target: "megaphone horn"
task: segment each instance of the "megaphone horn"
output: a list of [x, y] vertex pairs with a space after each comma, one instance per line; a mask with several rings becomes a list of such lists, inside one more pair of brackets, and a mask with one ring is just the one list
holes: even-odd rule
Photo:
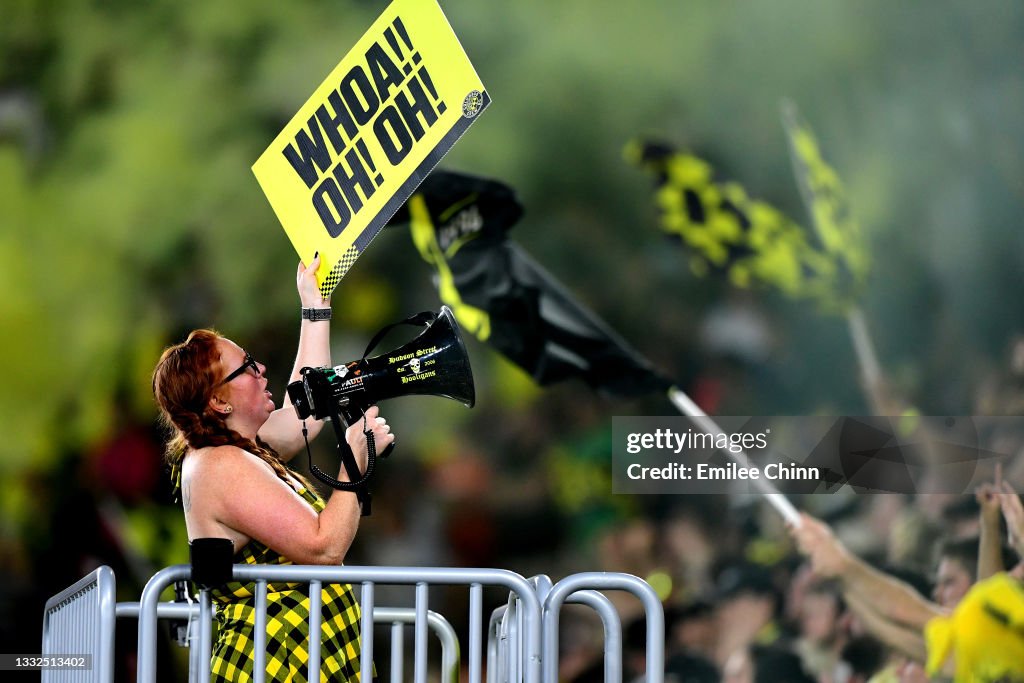
[[435, 395], [458, 401], [471, 408], [475, 402], [475, 390], [470, 362], [457, 323], [450, 308], [442, 306], [436, 317], [421, 334], [409, 342], [389, 352], [359, 362], [356, 372], [361, 372], [362, 384], [369, 403], [405, 395]]

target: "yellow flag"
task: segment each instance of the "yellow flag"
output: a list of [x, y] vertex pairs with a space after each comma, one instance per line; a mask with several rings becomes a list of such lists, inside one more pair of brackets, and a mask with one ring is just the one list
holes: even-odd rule
[[825, 253], [829, 255], [836, 265], [837, 275], [837, 295], [847, 303], [853, 303], [864, 284], [871, 263], [862, 231], [850, 208], [844, 187], [837, 173], [823, 159], [817, 140], [807, 123], [801, 118], [795, 104], [785, 101], [782, 106], [783, 123], [788, 137], [791, 158], [799, 189]]
[[332, 71], [254, 164], [252, 170], [300, 257], [308, 263], [318, 250], [322, 262], [317, 274], [322, 294], [327, 297], [368, 244], [491, 100], [436, 0], [395, 0]]
[[775, 288], [790, 297], [816, 299], [823, 307], [831, 308], [836, 292], [836, 266], [830, 257], [811, 243], [805, 230], [771, 205], [750, 197], [741, 185], [734, 182], [718, 182], [714, 180], [712, 167], [702, 159], [659, 143], [635, 141], [624, 150], [627, 159], [654, 175], [658, 184], [655, 197], [663, 230], [680, 238], [690, 250], [690, 265], [695, 274], [702, 276], [711, 271], [723, 272], [737, 287], [765, 286]]

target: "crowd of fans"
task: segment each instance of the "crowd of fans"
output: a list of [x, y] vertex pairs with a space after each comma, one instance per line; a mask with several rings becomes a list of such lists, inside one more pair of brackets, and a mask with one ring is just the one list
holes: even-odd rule
[[[630, 549], [629, 565], [642, 571], [661, 566], [676, 578], [666, 604], [666, 677], [678, 683], [728, 682], [819, 683], [1024, 680], [1024, 508], [1009, 484], [982, 486], [967, 506], [962, 496], [943, 496], [944, 506], [920, 496], [885, 494], [861, 496], [819, 518], [804, 512], [801, 525], [782, 530], [759, 505], [723, 512], [712, 499], [689, 501], [659, 522], [633, 522], [610, 532], [602, 541], [602, 557], [624, 559], [607, 548]], [[566, 648], [591, 649], [589, 658], [563, 655], [563, 679], [584, 683], [601, 680], [600, 629], [571, 641]], [[631, 678], [644, 674], [644, 622], [641, 615], [626, 629], [626, 665]], [[915, 540], [937, 538], [932, 552], [906, 553], [906, 530], [914, 529]], [[973, 508], [972, 522], [964, 521], [965, 508]], [[623, 569], [614, 560], [606, 569]], [[628, 600], [619, 609], [629, 613]], [[815, 495], [803, 502], [813, 506]]]
[[[543, 423], [529, 410], [491, 423], [491, 438], [513, 441], [517, 452], [537, 452], [535, 459], [496, 463], [478, 441], [463, 437], [426, 447], [447, 455], [435, 460], [404, 454], [402, 464], [390, 463], [379, 475], [374, 516], [367, 519], [351, 563], [380, 565], [499, 566], [527, 575], [546, 572], [555, 580], [572, 571], [623, 571], [648, 579], [663, 598], [666, 618], [666, 678], [670, 683], [761, 682], [875, 683], [954, 680], [1010, 683], [1024, 680], [1024, 510], [1018, 493], [1024, 472], [1012, 457], [1000, 468], [990, 465], [990, 482], [971, 494], [823, 494], [793, 498], [806, 513], [800, 526], [786, 526], [779, 515], [757, 498], [711, 495], [671, 496], [600, 496], [604, 505], [585, 507], [585, 488], [607, 489], [606, 416], [591, 406], [595, 435], [563, 448], [572, 454], [542, 449], [551, 435], [533, 427]], [[6, 640], [25, 652], [37, 647], [38, 628], [18, 628], [29, 616], [41, 616], [42, 600], [99, 564], [114, 565], [122, 600], [137, 600], [143, 583], [158, 567], [187, 560], [179, 507], [172, 505], [159, 472], [160, 435], [146, 427], [132, 427], [82, 460], [69, 457], [69, 474], [34, 487], [51, 497], [30, 502], [39, 509], [37, 547], [5, 548]], [[560, 680], [581, 683], [603, 680], [602, 626], [594, 613], [569, 606], [562, 617]], [[636, 599], [613, 591], [610, 596], [624, 619], [624, 680], [637, 680], [645, 674], [645, 625]], [[431, 599], [465, 637], [464, 598], [439, 591]], [[119, 676], [131, 679], [131, 629], [123, 629]], [[557, 392], [538, 408], [559, 423]], [[553, 481], [563, 466], [571, 471], [564, 496]], [[184, 661], [166, 641], [161, 661]]]

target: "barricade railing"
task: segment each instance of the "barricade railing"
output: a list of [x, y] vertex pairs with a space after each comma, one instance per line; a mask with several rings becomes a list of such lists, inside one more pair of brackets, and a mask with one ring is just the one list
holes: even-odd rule
[[[543, 638], [543, 683], [556, 683], [558, 679], [558, 642], [559, 612], [564, 603], [582, 604], [593, 609], [600, 617], [604, 631], [604, 683], [622, 683], [622, 628], [618, 613], [609, 599], [598, 590], [627, 590], [640, 599], [645, 611], [647, 683], [664, 683], [664, 615], [660, 600], [648, 583], [630, 574], [593, 572], [572, 575], [553, 585], [549, 577], [540, 574], [529, 580], [542, 604]], [[492, 611], [488, 631], [488, 683], [520, 683], [517, 667], [519, 648], [517, 633], [517, 597], [511, 594], [507, 603]]]
[[[171, 602], [160, 602], [157, 606], [157, 618], [187, 621], [189, 636], [184, 644], [189, 648], [189, 681], [199, 680], [199, 672], [210, 665], [210, 661], [199, 658], [202, 648], [194, 645], [200, 643], [199, 631], [200, 607], [198, 603]], [[385, 607], [378, 606], [373, 608], [373, 620], [375, 624], [390, 624], [391, 666], [391, 683], [401, 683], [404, 664], [404, 626], [415, 623], [415, 608]], [[458, 680], [460, 653], [458, 637], [452, 625], [438, 612], [427, 610], [427, 624], [438, 639], [441, 649], [441, 683], [453, 683]], [[140, 613], [140, 602], [118, 602], [116, 606], [116, 617], [121, 618], [138, 618]]]
[[508, 649], [501, 644], [502, 634], [503, 617], [509, 605], [501, 605], [493, 610], [489, 620], [487, 646], [487, 683], [495, 683], [499, 681], [505, 681], [509, 679], [502, 673], [507, 670], [500, 660]]
[[81, 670], [60, 670], [43, 668], [41, 678], [45, 682], [64, 680], [84, 680], [106, 683], [113, 680], [113, 657], [116, 590], [114, 572], [104, 565], [84, 577], [71, 586], [50, 598], [44, 606], [41, 654], [46, 655], [71, 655], [89, 657], [88, 668]]
[[[157, 618], [161, 619], [183, 621], [187, 623], [184, 640], [179, 640], [179, 644], [188, 647], [189, 655], [188, 682], [195, 683], [200, 680], [202, 671], [209, 668], [210, 662], [208, 655], [204, 658], [203, 642], [209, 642], [209, 637], [205, 640], [199, 635], [204, 632], [211, 633], [212, 628], [208, 631], [204, 629], [201, 620], [203, 611], [199, 602], [162, 602], [157, 604]], [[117, 602], [116, 607], [116, 618], [138, 618], [140, 613], [140, 602]], [[212, 619], [212, 609], [210, 615]]]
[[[377, 584], [415, 585], [414, 632], [414, 683], [426, 683], [427, 638], [429, 585], [466, 585], [469, 591], [469, 683], [482, 683], [482, 593], [484, 585], [502, 587], [517, 595], [523, 620], [522, 646], [525, 665], [524, 683], [539, 683], [541, 674], [541, 620], [540, 603], [532, 587], [522, 576], [505, 570], [407, 567], [334, 567], [287, 565], [282, 566], [234, 565], [231, 580], [256, 583], [253, 680], [258, 682], [265, 679], [267, 582], [305, 583], [310, 586], [309, 633], [320, 633], [320, 588], [325, 583], [361, 584], [362, 629], [361, 670], [370, 670], [374, 650], [372, 621], [375, 604], [374, 589]], [[156, 670], [156, 626], [160, 593], [176, 581], [188, 579], [192, 573], [190, 565], [177, 565], [160, 571], [146, 584], [139, 607], [138, 682], [154, 681]], [[319, 678], [320, 641], [311, 638], [309, 653], [310, 679]], [[204, 614], [200, 619], [201, 647], [210, 648], [210, 619]], [[209, 592], [200, 591], [200, 607], [209, 606]]]
[[[633, 575], [613, 573], [584, 573], [572, 575], [554, 584], [543, 574], [528, 580], [513, 572], [495, 569], [233, 565], [232, 581], [255, 582], [254, 682], [266, 679], [267, 585], [275, 581], [309, 586], [309, 634], [320, 633], [320, 592], [323, 584], [346, 583], [361, 587], [361, 670], [371, 670], [374, 647], [374, 623], [391, 624], [391, 683], [403, 680], [405, 627], [412, 624], [414, 635], [413, 682], [427, 683], [427, 630], [433, 631], [441, 643], [441, 683], [458, 683], [461, 660], [460, 645], [450, 622], [428, 607], [431, 585], [464, 585], [469, 591], [469, 683], [481, 683], [483, 637], [486, 641], [486, 683], [557, 683], [559, 614], [563, 604], [574, 603], [590, 607], [600, 618], [604, 631], [604, 682], [622, 683], [622, 628], [617, 611], [601, 590], [625, 590], [639, 598], [645, 611], [647, 683], [664, 683], [664, 618], [661, 604], [650, 585]], [[191, 580], [191, 566], [178, 564], [160, 571], [147, 583], [139, 603], [114, 603], [114, 572], [104, 566], [47, 601], [43, 629], [43, 654], [91, 654], [93, 667], [87, 672], [43, 672], [43, 681], [58, 680], [52, 673], [75, 673], [65, 679], [110, 682], [113, 676], [113, 646], [116, 617], [138, 617], [138, 681], [155, 681], [157, 619], [180, 619], [188, 622], [189, 681], [209, 682], [214, 613], [209, 590], [201, 590], [195, 603], [159, 602], [160, 595], [174, 582]], [[380, 607], [375, 605], [376, 585], [415, 585], [415, 607]], [[508, 602], [492, 611], [485, 631], [483, 624], [483, 587], [494, 586], [509, 590]], [[310, 680], [319, 680], [321, 642], [314, 637], [308, 646]]]
[[580, 604], [591, 607], [600, 617], [604, 631], [604, 683], [622, 683], [622, 635], [621, 622], [614, 606], [608, 598], [596, 590], [578, 590], [565, 599], [566, 603]]
[[[622, 590], [632, 593], [640, 600], [645, 612], [646, 640], [646, 683], [664, 683], [664, 613], [660, 599], [649, 584], [636, 576], [618, 573], [585, 572], [571, 575], [559, 581], [541, 598], [545, 656], [544, 667], [544, 683], [557, 683], [558, 659], [558, 629], [560, 608], [571, 598], [580, 599], [579, 593], [584, 592], [583, 600], [597, 609], [605, 622], [606, 644], [609, 635], [610, 613], [602, 601], [594, 601], [591, 591], [604, 590]], [[611, 661], [606, 658], [606, 676]]]
[[[416, 611], [412, 608], [400, 608], [374, 607], [373, 618], [375, 623], [391, 623], [391, 683], [398, 683], [402, 682], [404, 646], [404, 624], [415, 624]], [[460, 657], [459, 641], [453, 627], [440, 613], [428, 609], [427, 616], [428, 625], [438, 638], [441, 646], [441, 683], [456, 683], [458, 680]]]

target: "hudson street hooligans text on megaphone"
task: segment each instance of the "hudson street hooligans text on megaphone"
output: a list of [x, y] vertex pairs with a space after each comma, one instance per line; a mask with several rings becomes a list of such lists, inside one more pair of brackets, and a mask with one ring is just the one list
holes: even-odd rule
[[[288, 385], [287, 391], [299, 419], [331, 419], [338, 441], [338, 447], [351, 482], [340, 482], [310, 463], [311, 474], [333, 487], [342, 490], [356, 490], [363, 502], [363, 515], [369, 515], [369, 495], [365, 484], [372, 474], [376, 457], [371, 431], [367, 430], [369, 451], [366, 471], [360, 473], [344, 438], [344, 429], [362, 419], [367, 408], [381, 401], [405, 395], [434, 395], [458, 401], [471, 408], [475, 402], [475, 389], [469, 359], [454, 316], [448, 306], [442, 306], [438, 313], [424, 312], [382, 328], [371, 341], [361, 359], [332, 367], [302, 368], [302, 379]], [[370, 358], [366, 357], [389, 330], [402, 324], [423, 325], [427, 328], [411, 341], [389, 352]], [[391, 446], [379, 455], [386, 457]]]

